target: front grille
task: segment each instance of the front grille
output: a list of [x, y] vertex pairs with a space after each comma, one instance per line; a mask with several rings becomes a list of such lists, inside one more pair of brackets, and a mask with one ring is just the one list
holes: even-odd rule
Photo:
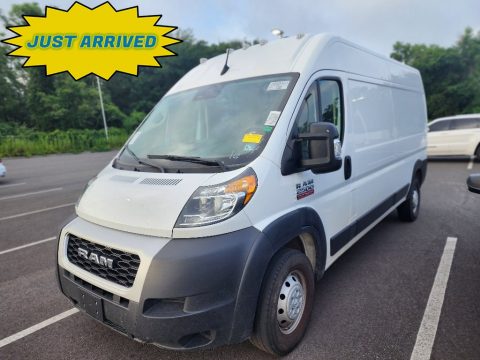
[[[95, 275], [126, 287], [131, 287], [134, 282], [136, 274], [140, 265], [140, 259], [138, 255], [107, 247], [82, 239], [74, 235], [68, 234], [67, 256], [69, 261], [73, 264]], [[79, 255], [78, 248], [87, 249], [89, 255], [93, 253], [113, 260], [112, 269], [105, 266], [84, 258]]]

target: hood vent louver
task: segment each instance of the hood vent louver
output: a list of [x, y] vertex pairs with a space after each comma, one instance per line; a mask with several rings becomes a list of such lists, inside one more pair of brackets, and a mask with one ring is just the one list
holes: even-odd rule
[[146, 178], [139, 182], [139, 184], [164, 186], [174, 186], [181, 182], [182, 179], [174, 179], [156, 178]]

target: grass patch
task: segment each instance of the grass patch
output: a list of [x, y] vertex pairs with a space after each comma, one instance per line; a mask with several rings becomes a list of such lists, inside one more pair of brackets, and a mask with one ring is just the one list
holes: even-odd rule
[[107, 141], [103, 130], [75, 129], [65, 131], [57, 130], [50, 132], [29, 131], [23, 134], [0, 136], [0, 157], [30, 156], [35, 155], [41, 155], [59, 153], [77, 153], [85, 151], [106, 151], [121, 147], [125, 142], [129, 135], [125, 129], [109, 128], [109, 140]]

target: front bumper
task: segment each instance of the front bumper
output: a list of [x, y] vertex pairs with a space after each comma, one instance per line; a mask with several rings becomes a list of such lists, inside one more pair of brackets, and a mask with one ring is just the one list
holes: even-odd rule
[[[264, 235], [253, 227], [227, 234], [205, 238], [189, 239], [166, 239], [140, 236], [102, 227], [77, 218], [63, 229], [59, 238], [58, 257], [58, 274], [61, 291], [78, 307], [92, 315], [85, 306], [84, 296], [100, 300], [99, 313], [93, 312], [93, 317], [114, 329], [134, 339], [171, 349], [189, 349], [201, 347], [210, 347], [242, 341], [249, 337], [252, 329], [258, 296], [271, 247]], [[66, 256], [66, 236], [69, 233], [106, 246], [136, 253], [140, 256], [141, 263], [132, 288], [125, 288], [89, 273], [69, 262]]]

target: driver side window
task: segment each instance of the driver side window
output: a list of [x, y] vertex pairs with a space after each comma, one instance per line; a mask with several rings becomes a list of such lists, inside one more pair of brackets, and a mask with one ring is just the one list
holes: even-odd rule
[[[296, 121], [297, 133], [308, 133], [310, 129], [310, 124], [317, 122], [329, 122], [334, 124], [337, 128], [340, 135], [342, 134], [343, 126], [343, 118], [341, 89], [339, 81], [331, 79], [321, 79], [314, 82], [310, 87], [303, 101]], [[302, 142], [302, 156], [308, 159], [308, 150], [307, 141]]]
[[[305, 133], [309, 132], [310, 124], [314, 123], [319, 121], [318, 93], [317, 82], [314, 82], [311, 86], [304, 99], [301, 106], [299, 113], [297, 117], [297, 129], [298, 133]], [[302, 144], [302, 158], [309, 158], [309, 152], [307, 142], [303, 141]]]
[[308, 133], [311, 123], [319, 122], [318, 96], [318, 91], [316, 81], [311, 86], [304, 99], [301, 106], [297, 119], [297, 125], [298, 133]]
[[343, 122], [342, 99], [339, 81], [331, 79], [322, 79], [314, 82], [310, 87], [302, 103], [296, 122], [298, 133], [304, 133], [309, 132], [310, 124], [316, 122], [329, 122], [334, 124], [337, 128], [340, 134], [342, 134]]

